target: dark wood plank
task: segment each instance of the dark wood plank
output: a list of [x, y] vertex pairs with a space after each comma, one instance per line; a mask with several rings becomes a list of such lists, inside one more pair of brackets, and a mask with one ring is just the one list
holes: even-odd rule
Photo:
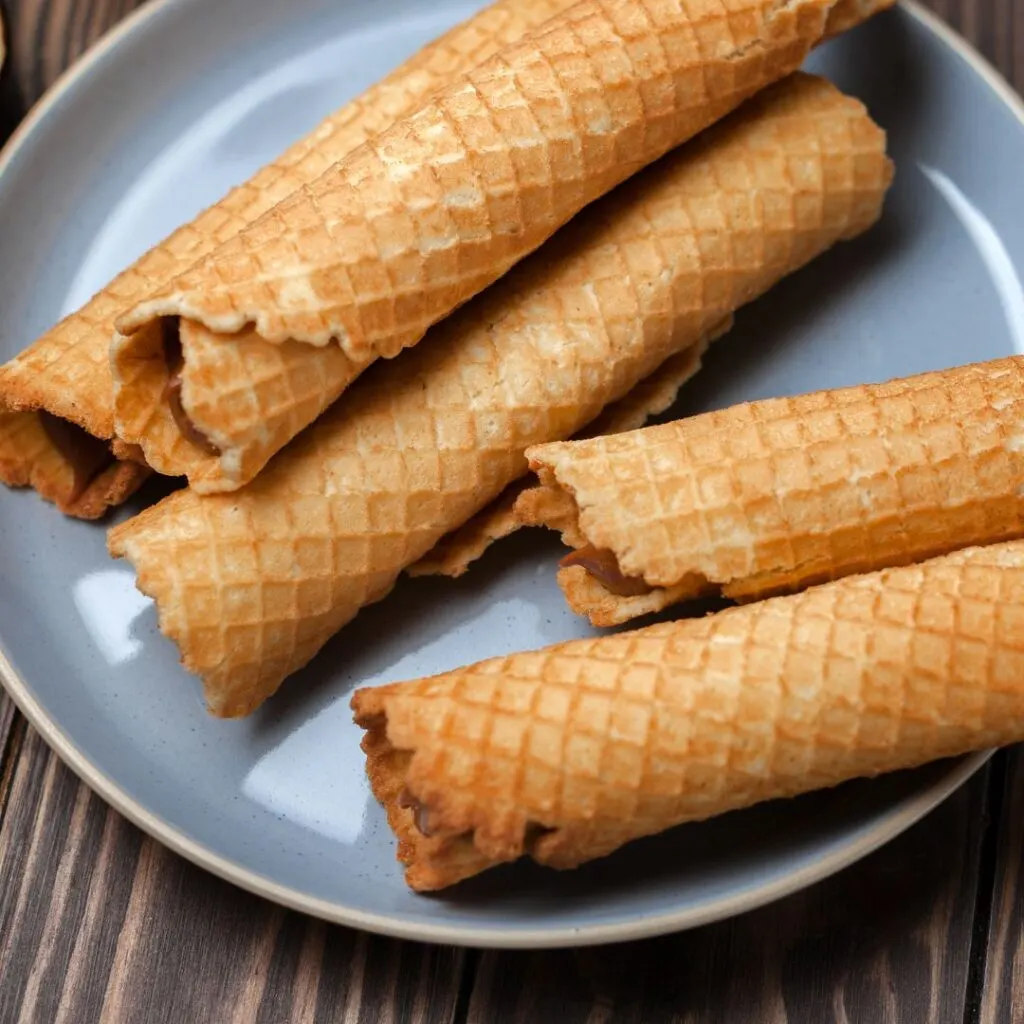
[[173, 1023], [184, 1021], [253, 1022], [410, 1022], [436, 1024], [453, 1021], [465, 959], [463, 951], [393, 941], [318, 922], [275, 906], [208, 875], [144, 836], [77, 781], [32, 730], [27, 731], [12, 774], [0, 839], [0, 1021], [31, 1020]]
[[977, 999], [975, 1020], [982, 1024], [998, 1024], [1002, 1022], [1024, 1020], [1024, 876], [1024, 748], [1013, 751], [1003, 768], [1004, 784], [998, 823], [994, 889], [986, 938], [986, 951], [982, 989]]
[[20, 746], [20, 738], [24, 731], [24, 721], [17, 712], [13, 702], [0, 686], [0, 821], [2, 821], [7, 799]]
[[725, 922], [659, 940], [589, 950], [481, 955], [467, 1017], [472, 1024], [498, 1024], [630, 1022], [637, 1024], [764, 1022], [799, 1024], [907, 1022], [962, 1024], [975, 904], [987, 777], [983, 771], [925, 820], [859, 864], [822, 883], [771, 906]]
[[71, 63], [110, 28], [145, 0], [4, 0], [0, 7], [5, 13], [10, 66], [8, 72], [19, 101], [26, 107], [34, 103]]
[[2, 757], [16, 719], [17, 713], [14, 703], [4, 690], [0, 687], [0, 757]]
[[921, 0], [972, 43], [1019, 91], [1024, 91], [1024, 9], [1019, 0]]

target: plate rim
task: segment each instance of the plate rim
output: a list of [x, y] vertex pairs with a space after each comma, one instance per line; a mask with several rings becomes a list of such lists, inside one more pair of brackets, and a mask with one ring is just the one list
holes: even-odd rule
[[[249, 892], [283, 906], [340, 925], [400, 939], [480, 948], [533, 949], [596, 945], [649, 938], [698, 927], [766, 905], [815, 884], [864, 858], [910, 828], [957, 790], [991, 758], [993, 750], [979, 751], [958, 759], [941, 779], [902, 803], [889, 819], [852, 843], [774, 882], [717, 899], [697, 909], [675, 910], [616, 923], [577, 927], [526, 928], [504, 933], [494, 928], [412, 921], [400, 916], [363, 911], [283, 885], [210, 849], [143, 805], [89, 759], [41, 704], [0, 647], [0, 684], [54, 753], [97, 795], [155, 840], [201, 868]], [[48, 114], [92, 68], [104, 61], [123, 42], [176, 5], [187, 6], [193, 0], [153, 0], [129, 14], [60, 76], [15, 129], [0, 153], [1, 178]], [[916, 0], [900, 0], [898, 5], [969, 65], [1024, 126], [1024, 99], [971, 44]]]

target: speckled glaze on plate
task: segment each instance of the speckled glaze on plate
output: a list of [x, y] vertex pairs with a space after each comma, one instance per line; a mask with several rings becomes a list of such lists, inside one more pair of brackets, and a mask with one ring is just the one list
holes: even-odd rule
[[[563, 876], [526, 865], [503, 868], [437, 897], [415, 897], [404, 886], [384, 818], [369, 794], [348, 702], [353, 686], [428, 674], [495, 654], [584, 635], [589, 628], [567, 611], [554, 581], [554, 535], [521, 535], [499, 546], [463, 581], [405, 581], [388, 601], [367, 611], [258, 714], [242, 722], [218, 722], [204, 713], [198, 683], [179, 668], [176, 649], [158, 634], [153, 606], [135, 591], [131, 569], [106, 557], [103, 527], [67, 520], [30, 493], [0, 492], [0, 675], [22, 710], [73, 769], [118, 809], [167, 845], [227, 879], [272, 899], [340, 923], [417, 939], [489, 946], [550, 946], [618, 941], [694, 926], [763, 904], [833, 873], [898, 834], [959, 786], [986, 758], [980, 755], [731, 815], [638, 843], [612, 857]], [[0, 163], [0, 358], [7, 359], [172, 228], [214, 200], [423, 42], [480, 5], [467, 0], [217, 0], [152, 0], [66, 78], [23, 127]], [[1024, 158], [1024, 114], [1019, 100], [961, 41], [915, 6], [906, 6], [823, 48], [811, 65], [866, 102], [889, 133], [899, 173], [882, 222], [868, 237], [840, 247], [745, 311], [675, 411], [681, 414], [759, 397], [874, 380], [1024, 350], [1024, 200], [1019, 185]]]

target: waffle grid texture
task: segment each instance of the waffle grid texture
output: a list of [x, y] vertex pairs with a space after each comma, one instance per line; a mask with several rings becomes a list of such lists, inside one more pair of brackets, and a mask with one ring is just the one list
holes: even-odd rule
[[[822, 35], [829, 2], [816, 0], [584, 0], [463, 76], [420, 109], [357, 150], [118, 322], [125, 335], [113, 345], [118, 432], [142, 445], [151, 464], [163, 472], [184, 472], [200, 492], [233, 490], [253, 477], [282, 445], [326, 409], [376, 357], [391, 357], [422, 339], [429, 327], [504, 274], [583, 208], [647, 164], [717, 120], [762, 87], [792, 71]], [[217, 457], [180, 441], [162, 392], [165, 379], [156, 321], [163, 315], [191, 320], [183, 373], [182, 402], [194, 424], [221, 450]], [[240, 353], [224, 355], [239, 334]], [[274, 354], [261, 340], [289, 349]]]
[[770, 89], [696, 143], [642, 174], [577, 220], [547, 247], [436, 329], [437, 337], [394, 362], [381, 364], [243, 490], [227, 496], [180, 492], [111, 531], [110, 549], [135, 563], [140, 587], [157, 600], [162, 630], [179, 644], [186, 667], [203, 677], [209, 706], [218, 715], [244, 715], [264, 700], [366, 604], [384, 597], [399, 575], [526, 471], [525, 448], [538, 441], [571, 436], [676, 353], [696, 346], [736, 308], [841, 238], [861, 232], [877, 218], [889, 175], [882, 134], [859, 105], [819, 79], [798, 75]]
[[[548, 518], [575, 548], [590, 545], [614, 552], [625, 574], [639, 577], [660, 590], [646, 599], [650, 611], [711, 586], [733, 599], [750, 600], [850, 574], [915, 561], [972, 544], [997, 542], [1024, 535], [1024, 359], [1012, 357], [888, 382], [751, 403], [621, 435], [533, 448], [527, 453], [556, 512]], [[638, 606], [632, 599], [618, 600], [581, 569], [561, 576], [575, 607], [604, 625], [626, 620]]]
[[[181, 273], [370, 138], [423, 103], [425, 99], [459, 75], [571, 5], [572, 0], [500, 0], [415, 54], [394, 72], [335, 113], [276, 160], [135, 262], [78, 311], [68, 316], [0, 370], [0, 410], [46, 410], [106, 440], [115, 434], [113, 384], [108, 353], [118, 316], [145, 297], [165, 287]], [[14, 485], [18, 479], [35, 479], [32, 460], [18, 445], [14, 431], [0, 433], [0, 481]], [[40, 458], [60, 456], [51, 445], [49, 451], [33, 448]], [[110, 500], [115, 505], [127, 495]]]
[[[960, 552], [922, 564], [855, 577], [708, 616], [511, 655], [428, 679], [358, 691], [353, 700], [357, 722], [368, 730], [364, 741], [373, 788], [386, 806], [413, 889], [438, 889], [492, 865], [526, 855], [555, 868], [571, 868], [645, 835], [761, 802], [1024, 739], [1024, 543], [1012, 543]], [[413, 812], [397, 803], [403, 789], [423, 805], [429, 838], [415, 826]]]
[[[616, 433], [641, 427], [649, 418], [659, 415], [672, 405], [682, 387], [700, 370], [707, 345], [729, 331], [732, 325], [731, 317], [712, 330], [700, 342], [670, 357], [649, 377], [638, 384], [621, 399], [607, 407], [576, 436], [580, 437]], [[464, 524], [443, 537], [428, 554], [406, 570], [413, 577], [439, 575], [455, 578], [462, 576], [493, 544], [519, 530], [521, 525], [516, 513], [516, 502], [529, 480], [524, 477], [513, 482], [493, 501]]]

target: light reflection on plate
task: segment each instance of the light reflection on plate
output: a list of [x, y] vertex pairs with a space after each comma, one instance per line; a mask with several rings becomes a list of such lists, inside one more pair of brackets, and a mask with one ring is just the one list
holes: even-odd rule
[[97, 649], [111, 666], [119, 666], [138, 656], [143, 651], [143, 643], [132, 635], [132, 626], [153, 602], [136, 588], [134, 572], [126, 569], [112, 568], [92, 572], [78, 579], [72, 586], [72, 597], [83, 622]]
[[924, 164], [918, 164], [921, 170], [947, 202], [965, 228], [991, 275], [994, 286], [1003, 308], [1016, 351], [1024, 354], [1024, 287], [1011, 257], [999, 233], [991, 222], [954, 182], [950, 177], [938, 169]]
[[370, 789], [362, 777], [357, 786], [338, 773], [309, 770], [309, 750], [331, 750], [355, 732], [347, 699], [342, 699], [333, 703], [290, 733], [275, 747], [263, 755], [243, 778], [242, 792], [273, 814], [337, 842], [351, 845], [362, 833], [371, 798]]

